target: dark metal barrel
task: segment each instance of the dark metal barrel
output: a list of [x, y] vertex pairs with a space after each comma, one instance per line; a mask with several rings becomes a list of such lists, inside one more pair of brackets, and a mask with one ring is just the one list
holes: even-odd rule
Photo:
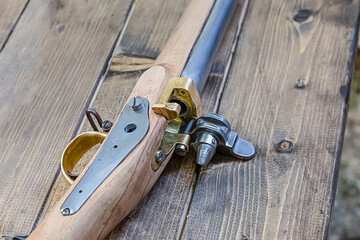
[[208, 74], [210, 70], [212, 61], [217, 49], [220, 42], [223, 36], [229, 21], [236, 6], [237, 0], [217, 0], [198, 39], [194, 47], [183, 71], [180, 77], [186, 77], [190, 78], [194, 81], [198, 91], [201, 94], [204, 88]]

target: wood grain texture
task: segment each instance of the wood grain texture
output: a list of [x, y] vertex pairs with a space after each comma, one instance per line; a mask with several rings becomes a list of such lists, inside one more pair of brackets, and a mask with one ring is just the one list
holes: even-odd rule
[[127, 27], [127, 30], [124, 35], [115, 51], [115, 57], [121, 57], [123, 54], [137, 56], [146, 57], [155, 59], [160, 53], [160, 51], [165, 44], [185, 9], [191, 0], [167, 1], [162, 0], [158, 1], [151, 0], [149, 1], [140, 0], [136, 2], [135, 9], [132, 18]]
[[59, 157], [64, 148], [73, 135], [76, 129], [80, 118], [107, 59], [110, 51], [124, 23], [131, 1], [52, 1], [34, 0], [29, 3], [9, 41], [0, 56], [0, 81], [1, 85], [0, 94], [0, 143], [1, 147], [0, 156], [0, 227], [0, 236], [24, 235], [29, 234], [46, 199], [49, 190], [58, 171]]
[[255, 144], [257, 152], [256, 158], [247, 162], [241, 162], [224, 156], [216, 155], [215, 159], [208, 169], [202, 171], [198, 180], [183, 235], [185, 239], [326, 239], [333, 205], [349, 96], [349, 88], [354, 66], [354, 54], [356, 50], [359, 9], [359, 1], [265, 1], [253, 0], [250, 5], [228, 80], [220, 105], [219, 113], [224, 115], [243, 138]]
[[[137, 208], [123, 221], [118, 226], [109, 236], [110, 239], [164, 239], [173, 237], [178, 238], [181, 233], [183, 222], [186, 217], [186, 210], [188, 206], [192, 185], [196, 177], [195, 172], [194, 156], [192, 151], [185, 159], [175, 156], [171, 160], [156, 184], [153, 189]], [[123, 67], [117, 70], [110, 67], [113, 72], [109, 74], [101, 85], [99, 92], [94, 102], [93, 107], [101, 113], [104, 119], [114, 119], [120, 112], [120, 111], [141, 73], [137, 72], [129, 73], [128, 69]], [[221, 47], [214, 61], [211, 80], [203, 96], [206, 99], [204, 107], [209, 109], [213, 108], [219, 86], [222, 81], [222, 74], [226, 67], [237, 26], [241, 8], [239, 4]], [[146, 44], [147, 38], [158, 39], [168, 38], [172, 30], [175, 26], [177, 22], [177, 18], [172, 18], [172, 27], [164, 28], [162, 32], [152, 32], [150, 36], [141, 38], [143, 43], [138, 42], [137, 46], [142, 46]], [[129, 22], [128, 26], [132, 24], [132, 19], [146, 19], [150, 21], [158, 16], [148, 15], [144, 15], [142, 8], [137, 9], [137, 4], [145, 4], [144, 0], [135, 3], [134, 11]], [[61, 198], [67, 188], [67, 184], [62, 180], [60, 184], [56, 187], [55, 194], [52, 205]], [[136, 28], [126, 28], [123, 36], [132, 35], [141, 35], [144, 30], [140, 26], [146, 27], [146, 25], [141, 25]], [[123, 57], [113, 59], [112, 65], [127, 64], [127, 53], [123, 52]], [[149, 60], [139, 57], [130, 57], [129, 61], [137, 63], [147, 62]], [[165, 9], [161, 12], [165, 14], [172, 12], [170, 9]], [[86, 124], [83, 130], [91, 130], [90, 125]], [[162, 41], [158, 41], [159, 46], [156, 48], [162, 48]], [[152, 4], [147, 1], [145, 1], [149, 8]], [[120, 39], [119, 49], [124, 41]], [[160, 34], [164, 36], [152, 36]], [[166, 19], [164, 16], [159, 18]], [[161, 25], [162, 21], [157, 23]]]
[[149, 58], [145, 57], [141, 57], [137, 56], [138, 57], [133, 57], [125, 55], [124, 55], [120, 57], [114, 57], [111, 62], [109, 70], [111, 72], [116, 72], [120, 73], [129, 72], [140, 71], [145, 70], [149, 68], [153, 65], [154, 61], [154, 59]]
[[189, 0], [173, 1], [152, 1], [146, 1], [141, 0], [136, 1], [134, 11], [127, 27], [127, 29], [121, 39], [119, 44], [115, 50], [113, 59], [109, 70], [115, 72], [123, 72], [141, 70], [145, 70], [150, 67], [159, 54], [163, 46], [166, 42], [181, 16], [184, 10], [190, 1]]
[[0, 3], [0, 52], [1, 52], [10, 36], [18, 20], [21, 16], [22, 13], [26, 7], [28, 0], [1, 0]]
[[[64, 202], [96, 157], [95, 155], [65, 194], [30, 235], [27, 239], [102, 239], [123, 219], [127, 216], [148, 193], [165, 167], [171, 155], [165, 160], [158, 170], [154, 172], [151, 167], [151, 163], [160, 144], [161, 138], [167, 125], [166, 118], [149, 110], [149, 119], [150, 123], [148, 133], [136, 147], [122, 162], [102, 183], [91, 195], [83, 206], [74, 215], [63, 216], [59, 210]], [[128, 98], [139, 96], [146, 98], [151, 106], [158, 102], [165, 87], [170, 79], [179, 76], [202, 29], [213, 6], [214, 1], [204, 0], [193, 0], [189, 4], [166, 44], [152, 67], [143, 73]]]
[[[151, 239], [180, 237], [182, 224], [187, 221], [182, 237], [186, 239], [292, 239], [313, 239], [326, 238], [336, 185], [338, 163], [340, 154], [345, 121], [350, 80], [353, 66], [352, 57], [356, 43], [355, 39], [359, 6], [357, 1], [325, 1], [319, 2], [305, 1], [267, 2], [253, 0], [239, 44], [222, 99], [219, 111], [226, 116], [242, 137], [255, 143], [258, 155], [255, 160], [243, 163], [217, 154], [215, 160], [206, 170], [202, 170], [191, 202], [191, 187], [196, 176], [192, 153], [184, 159], [176, 158], [171, 161], [154, 188], [140, 205], [107, 237], [113, 239]], [[0, 158], [1, 176], [12, 177], [8, 182], [1, 180], [1, 194], [5, 188], [7, 195], [1, 195], [0, 200], [2, 211], [0, 216], [1, 234], [27, 234], [34, 221], [28, 218], [39, 213], [30, 209], [35, 202], [45, 198], [40, 189], [47, 183], [33, 182], [33, 175], [38, 171], [29, 160], [36, 156], [43, 156], [49, 159], [37, 159], [36, 167], [40, 167], [44, 176], [36, 176], [42, 179], [53, 177], [53, 169], [41, 165], [48, 161], [56, 162], [66, 142], [57, 142], [49, 147], [43, 146], [41, 155], [33, 153], [30, 157], [22, 150], [18, 155], [15, 151], [4, 166]], [[121, 68], [111, 69], [115, 75], [108, 75], [103, 83], [93, 106], [101, 113], [104, 119], [114, 119], [129, 96], [131, 90], [142, 72], [157, 54], [171, 32], [154, 30], [144, 34], [135, 47], [130, 41], [138, 41], [137, 37], [129, 38], [129, 50], [119, 50], [118, 61], [114, 66]], [[40, 128], [37, 123], [40, 119], [44, 119], [46, 131], [52, 131], [54, 115], [35, 119], [30, 113], [17, 134], [6, 138], [16, 144], [23, 138], [21, 131], [28, 130], [27, 145], [32, 147], [39, 142], [40, 135], [30, 135]], [[223, 74], [215, 65], [208, 89], [203, 96], [205, 110], [213, 110], [214, 104], [218, 103], [217, 92], [223, 81]], [[60, 92], [58, 101], [67, 103], [65, 111], [73, 118], [79, 118], [72, 88]], [[65, 126], [60, 141], [72, 134], [77, 125], [66, 119], [55, 120]], [[152, 18], [146, 18], [127, 30], [124, 35], [135, 36], [145, 31], [140, 26]], [[37, 67], [32, 71], [27, 62], [28, 72], [17, 73], [21, 80], [40, 72]], [[29, 61], [29, 51], [36, 54], [36, 50], [22, 49], [28, 53], [16, 63], [19, 72], [20, 65]], [[32, 88], [22, 85], [18, 92], [26, 98]], [[76, 80], [84, 83], [85, 76], [73, 74], [72, 83]], [[35, 188], [38, 195], [31, 203], [27, 198]], [[62, 82], [55, 88], [64, 89], [64, 79], [57, 77], [54, 82]], [[149, 36], [165, 40], [155, 40], [151, 46], [146, 46]], [[45, 82], [44, 92], [50, 88], [43, 75], [37, 81]], [[0, 133], [10, 124], [8, 120], [5, 124], [0, 122]], [[23, 116], [20, 110], [10, 117], [15, 118]], [[54, 31], [58, 33], [64, 30], [61, 24]], [[21, 165], [20, 158], [24, 158], [27, 163], [25, 167]], [[187, 219], [187, 204], [192, 205]], [[60, 195], [61, 183], [54, 193]], [[20, 45], [20, 35], [17, 42], [12, 49]], [[0, 101], [4, 93], [11, 94], [0, 90]], [[51, 142], [49, 137], [45, 136], [43, 141]], [[294, 146], [287, 152], [290, 141]], [[75, 68], [73, 63], [66, 66], [71, 69]], [[0, 63], [6, 61], [0, 54]], [[4, 201], [13, 202], [4, 206]], [[21, 35], [26, 41], [30, 37]], [[44, 100], [39, 98], [35, 105]], [[65, 58], [60, 54], [60, 62]], [[54, 109], [49, 113], [57, 114]], [[64, 64], [59, 65], [65, 71]], [[88, 91], [87, 85], [82, 91]], [[94, 70], [93, 75], [100, 74]], [[62, 97], [70, 97], [67, 101]], [[23, 188], [25, 180], [28, 184]]]
[[[143, 72], [138, 70], [147, 69], [149, 64], [154, 62], [152, 58], [138, 56], [136, 57], [130, 57], [136, 53], [141, 53], [148, 43], [148, 39], [157, 39], [156, 44], [152, 44], [153, 50], [149, 51], [156, 52], [156, 55], [149, 55], [155, 59], [159, 52], [172, 32], [181, 16], [181, 14], [173, 15], [173, 11], [179, 11], [179, 7], [174, 8], [167, 0], [157, 1], [140, 0], [135, 2], [133, 12], [130, 17], [129, 23], [126, 28], [118, 46], [116, 52], [121, 52], [121, 56], [114, 56], [110, 68], [110, 72], [101, 85], [98, 93], [92, 107], [96, 109], [102, 115], [103, 119], [107, 119], [114, 120], [120, 114], [121, 110], [124, 105], [137, 81]], [[142, 214], [143, 218], [138, 219], [137, 214], [132, 213], [127, 220], [123, 221], [115, 231], [110, 235], [112, 239], [119, 235], [138, 237], [143, 236], [144, 232], [137, 229], [151, 229], [156, 226], [149, 221], [145, 221], [150, 215], [159, 221], [159, 217], [166, 213], [168, 217], [173, 217], [173, 212], [178, 212], [179, 217], [181, 217], [183, 206], [181, 203], [185, 203], [186, 195], [181, 192], [181, 189], [188, 189], [191, 182], [192, 175], [186, 177], [187, 171], [179, 171], [179, 169], [192, 167], [191, 162], [178, 161], [171, 164], [172, 174], [166, 174], [170, 178], [159, 180], [170, 186], [177, 185], [176, 189], [167, 188], [167, 191], [162, 190], [161, 199], [163, 201], [168, 198], [169, 191], [180, 205], [172, 211], [166, 211], [170, 205], [161, 207], [161, 212], [153, 203], [152, 207], [146, 210], [147, 214]], [[145, 233], [147, 238], [156, 233], [161, 236], [166, 235], [175, 235], [178, 226], [179, 218], [174, 218], [172, 222], [166, 222], [162, 225], [158, 225], [155, 231]], [[53, 197], [49, 209], [61, 198], [69, 187], [65, 181], [61, 179], [52, 192]], [[140, 22], [157, 23], [156, 31], [147, 31], [149, 26]], [[93, 130], [86, 120], [84, 128], [79, 131]], [[182, 4], [182, 10], [188, 4], [188, 0], [177, 1]], [[134, 45], [126, 52], [126, 47], [133, 41], [137, 41], [136, 45]], [[164, 8], [152, 8], [159, 3]], [[87, 161], [84, 161], [79, 167], [80, 169], [84, 167]], [[147, 36], [137, 37], [145, 33], [149, 34]], [[158, 14], [153, 14], [153, 11], [159, 11]], [[132, 23], [136, 20], [136, 24]], [[169, 184], [170, 180], [173, 184]], [[137, 216], [133, 219], [133, 215]]]
[[[99, 85], [97, 94], [91, 107], [97, 110], [101, 115], [103, 119], [115, 120], [117, 116], [121, 113], [121, 110], [140, 76], [144, 71], [154, 64], [155, 59], [170, 36], [171, 33], [176, 26], [189, 0], [184, 0], [173, 2], [166, 0], [137, 0], [134, 4], [132, 12], [129, 16], [128, 24], [124, 29], [118, 45], [114, 51], [114, 56], [111, 62], [109, 70], [103, 83]], [[46, 210], [50, 210], [54, 205], [65, 193], [69, 186], [60, 176], [60, 182], [56, 184], [51, 194], [53, 196], [49, 202], [50, 207]], [[89, 155], [88, 158], [78, 164], [78, 169], [83, 169], [91, 158]], [[93, 130], [86, 119], [84, 126], [79, 132]], [[157, 39], [151, 46], [147, 46], [149, 39]]]
[[[192, 187], [196, 180], [195, 152], [191, 151], [186, 157], [182, 158], [174, 155], [169, 162], [163, 173], [148, 195], [130, 215], [115, 228], [109, 236], [110, 240], [123, 239], [177, 239], [181, 237], [183, 226], [186, 218], [188, 206], [192, 193]], [[212, 71], [209, 78], [209, 83], [203, 94], [203, 99], [207, 99], [203, 103], [203, 107], [210, 111], [214, 111], [215, 103], [221, 82], [225, 79], [222, 78], [229, 57], [237, 26], [242, 4], [240, 2], [238, 6], [224, 38], [223, 42], [214, 60]], [[104, 82], [100, 91], [100, 93], [117, 85]], [[96, 104], [98, 100], [103, 101], [107, 97], [104, 95], [94, 102]], [[122, 75], [118, 75], [116, 81], [120, 81]], [[119, 88], [117, 91], [123, 91], [118, 83]]]

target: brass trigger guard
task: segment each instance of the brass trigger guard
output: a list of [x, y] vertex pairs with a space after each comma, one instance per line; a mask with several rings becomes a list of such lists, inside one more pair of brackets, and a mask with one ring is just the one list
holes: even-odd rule
[[70, 141], [66, 147], [62, 155], [61, 160], [61, 171], [63, 175], [66, 180], [70, 185], [74, 182], [78, 175], [73, 174], [71, 173], [74, 168], [78, 162], [86, 152], [96, 145], [103, 142], [107, 136], [107, 133], [103, 133], [94, 131], [91, 131], [82, 133]]

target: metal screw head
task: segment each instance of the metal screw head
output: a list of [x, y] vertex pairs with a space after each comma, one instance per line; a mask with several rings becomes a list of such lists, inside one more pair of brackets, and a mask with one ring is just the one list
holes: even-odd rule
[[133, 111], [138, 111], [142, 109], [143, 108], [143, 104], [141, 100], [139, 99], [137, 98], [139, 97], [132, 97], [134, 98], [130, 99], [129, 103], [128, 103], [130, 107]]
[[63, 216], [67, 216], [70, 215], [70, 209], [68, 208], [66, 208], [61, 211], [61, 212]]
[[102, 129], [106, 132], [110, 131], [110, 130], [113, 125], [113, 123], [111, 122], [112, 121], [106, 120], [102, 122]]
[[175, 149], [175, 153], [180, 156], [185, 156], [187, 152], [187, 148], [186, 145], [182, 144], [177, 144], [179, 145], [176, 145]]
[[165, 152], [162, 150], [158, 150], [158, 152], [157, 150], [155, 154], [156, 160], [157, 162], [161, 164], [162, 163], [164, 162], [165, 158]]
[[299, 78], [296, 83], [295, 87], [299, 89], [301, 89], [305, 88], [305, 79], [303, 78]]

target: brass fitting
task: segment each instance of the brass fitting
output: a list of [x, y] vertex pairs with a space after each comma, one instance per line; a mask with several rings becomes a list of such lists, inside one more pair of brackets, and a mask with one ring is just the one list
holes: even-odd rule
[[[78, 175], [72, 173], [72, 171], [83, 155], [96, 145], [102, 143], [108, 135], [108, 131], [112, 128], [113, 123], [107, 120], [103, 121], [97, 111], [89, 107], [86, 112], [86, 116], [88, 119], [90, 124], [95, 131], [84, 132], [77, 136], [69, 142], [62, 154], [61, 161], [61, 170], [62, 174], [65, 179], [70, 185], [74, 182]], [[99, 125], [103, 132], [99, 132], [92, 115], [94, 116]]]
[[85, 132], [79, 135], [70, 142], [66, 147], [62, 155], [61, 160], [61, 171], [65, 179], [70, 185], [74, 182], [78, 175], [73, 174], [72, 171], [78, 162], [85, 153], [97, 144], [102, 143], [107, 136], [107, 133], [102, 133], [94, 131], [95, 132]]
[[187, 124], [187, 122], [193, 119], [196, 119], [203, 114], [203, 109], [201, 103], [200, 96], [192, 79], [183, 77], [178, 77], [170, 80], [161, 96], [158, 104], [153, 105], [152, 110], [156, 113], [165, 116], [168, 120], [168, 125], [163, 137], [158, 151], [161, 151], [161, 161], [155, 157], [154, 161], [152, 163], [152, 168], [155, 172], [159, 168], [162, 163], [163, 159], [167, 157], [172, 152], [176, 146], [181, 146], [186, 153], [190, 148], [191, 138], [189, 134], [181, 133], [181, 127]]
[[227, 154], [243, 160], [251, 159], [255, 154], [255, 147], [249, 142], [240, 138], [236, 132], [232, 131], [229, 122], [221, 115], [214, 113], [203, 114], [199, 93], [197, 91], [194, 83], [191, 79], [179, 77], [171, 79], [165, 89], [160, 99], [159, 103], [154, 105], [152, 109], [156, 113], [164, 116], [169, 120], [167, 128], [164, 134], [158, 151], [152, 164], [152, 168], [155, 172], [174, 149], [178, 155], [183, 156], [188, 152], [191, 142], [195, 142], [193, 146], [197, 152], [197, 163], [200, 165], [207, 165], [210, 161], [217, 150], [227, 153]]
[[172, 120], [181, 117], [188, 121], [189, 120], [199, 117], [203, 114], [203, 110], [201, 104], [200, 96], [197, 90], [194, 82], [189, 78], [182, 77], [178, 77], [170, 80], [161, 96], [158, 104], [153, 105], [152, 110], [156, 113], [165, 116], [168, 120]]

